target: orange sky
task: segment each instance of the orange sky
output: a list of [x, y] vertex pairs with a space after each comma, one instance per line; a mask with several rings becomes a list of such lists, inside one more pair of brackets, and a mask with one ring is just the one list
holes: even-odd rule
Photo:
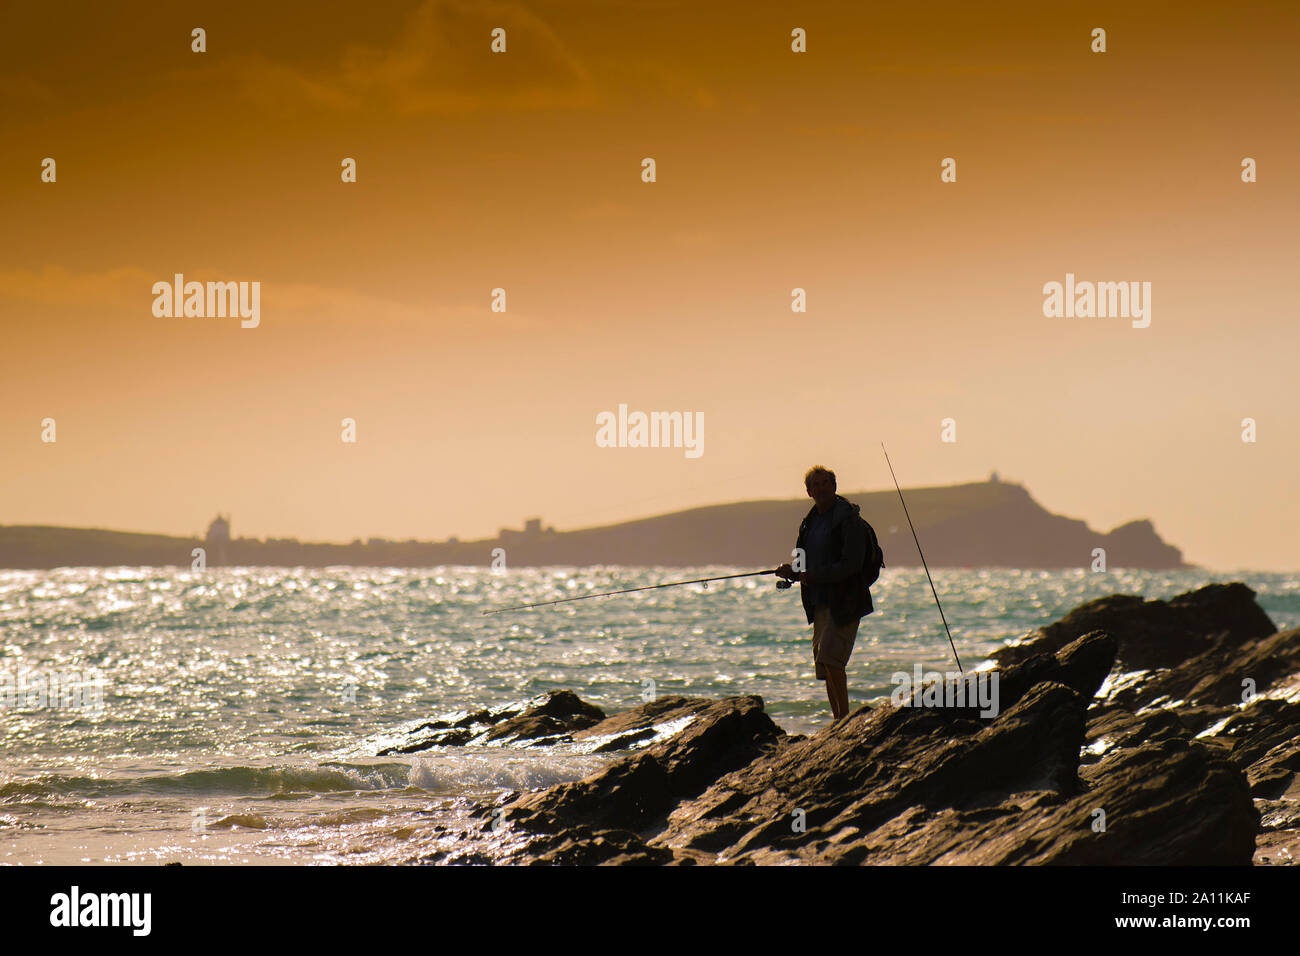
[[[482, 537], [534, 514], [563, 529], [732, 499], [797, 496], [809, 463], [835, 467], [843, 490], [888, 488], [882, 440], [905, 486], [980, 480], [992, 470], [1024, 483], [1044, 506], [1101, 529], [1144, 516], [1191, 561], [1217, 568], [1296, 569], [1300, 523], [1291, 481], [1300, 468], [1295, 304], [1300, 16], [1292, 4], [446, 2], [267, 4], [9, 5], [0, 24], [0, 321], [5, 331], [0, 396], [0, 520], [195, 534], [218, 509], [232, 513], [235, 534], [313, 539]], [[180, 272], [190, 279], [261, 282], [261, 326], [242, 330], [238, 319], [154, 318], [151, 286]], [[1044, 318], [1042, 285], [1070, 272], [1082, 280], [1151, 282], [1153, 320]], [[705, 450], [597, 448], [595, 416], [618, 408], [703, 412]], [[789, 52], [791, 28], [807, 29], [808, 53]], [[941, 184], [939, 162], [956, 157], [959, 181]], [[1090, 53], [1090, 30], [1107, 28], [1108, 52]], [[808, 314], [790, 312], [792, 288], [807, 289]], [[340, 182], [342, 158], [358, 160], [358, 183]], [[1240, 441], [1242, 418], [1258, 420], [1258, 443]], [[357, 419], [358, 443], [340, 441], [342, 418]], [[1259, 182], [1241, 183], [1240, 161], [1258, 161]], [[507, 53], [491, 54], [489, 32], [507, 30]], [[207, 29], [207, 53], [190, 52], [193, 27]], [[57, 160], [57, 183], [40, 182], [42, 158]], [[493, 288], [506, 288], [508, 312], [489, 311]], [[944, 417], [957, 420], [957, 443], [939, 440]], [[640, 181], [645, 156], [656, 158], [658, 182]], [[57, 420], [57, 444], [40, 441], [45, 417]]]

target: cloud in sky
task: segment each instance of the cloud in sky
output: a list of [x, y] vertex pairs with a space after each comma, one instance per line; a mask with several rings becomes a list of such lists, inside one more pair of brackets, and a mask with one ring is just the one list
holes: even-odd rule
[[147, 307], [152, 300], [149, 290], [153, 282], [162, 278], [137, 267], [121, 267], [89, 272], [74, 272], [57, 265], [46, 265], [39, 272], [28, 269], [0, 270], [0, 301], [11, 300], [42, 305], [100, 308], [106, 305], [127, 307], [144, 302]]
[[[539, 110], [592, 107], [602, 99], [589, 71], [545, 20], [518, 3], [451, 0], [426, 0], [411, 15], [393, 42], [385, 47], [361, 44], [346, 46], [335, 65], [319, 68], [294, 66], [259, 55], [239, 58], [234, 68], [243, 91], [251, 99], [271, 111], [290, 111], [304, 107], [341, 111], [382, 110], [403, 114], [465, 113], [486, 110]], [[507, 53], [490, 52], [493, 28], [506, 30]], [[466, 42], [467, 37], [478, 37], [480, 42]]]

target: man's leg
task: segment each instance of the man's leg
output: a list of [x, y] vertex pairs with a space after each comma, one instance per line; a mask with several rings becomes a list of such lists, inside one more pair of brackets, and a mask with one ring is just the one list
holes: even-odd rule
[[848, 714], [847, 681], [846, 671], [842, 668], [826, 663], [825, 668], [827, 676], [826, 680], [827, 692], [830, 702], [834, 719], [838, 719]]
[[837, 720], [849, 714], [846, 667], [854, 646], [859, 625], [858, 619], [842, 625], [836, 625], [834, 629], [835, 644], [834, 649], [834, 661], [827, 661], [828, 691], [833, 685], [835, 694], [833, 706], [833, 712]]
[[815, 610], [812, 646], [816, 678], [824, 682], [833, 714], [836, 706], [835, 690], [832, 683], [828, 678], [827, 669], [822, 659], [822, 644], [826, 635], [833, 627], [833, 621], [828, 607], [818, 606]]

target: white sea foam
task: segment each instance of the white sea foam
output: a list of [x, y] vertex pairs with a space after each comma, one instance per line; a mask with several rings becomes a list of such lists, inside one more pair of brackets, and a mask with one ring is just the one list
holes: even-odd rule
[[608, 758], [593, 758], [576, 755], [532, 754], [511, 754], [499, 750], [472, 754], [461, 751], [419, 757], [412, 762], [409, 781], [411, 785], [437, 794], [460, 795], [490, 791], [535, 789], [579, 779], [601, 768], [608, 762]]

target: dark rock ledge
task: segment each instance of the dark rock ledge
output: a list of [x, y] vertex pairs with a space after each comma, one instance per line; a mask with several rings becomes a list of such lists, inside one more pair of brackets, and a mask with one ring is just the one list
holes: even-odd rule
[[611, 717], [565, 690], [529, 702], [415, 725], [383, 753], [414, 753], [449, 744], [553, 747], [575, 752], [624, 754], [582, 780], [524, 793], [469, 811], [467, 828], [433, 849], [413, 848], [412, 861], [442, 863], [631, 864], [997, 864], [1232, 865], [1294, 862], [1300, 855], [1300, 630], [1278, 632], [1244, 583], [1208, 586], [1165, 602], [1120, 595], [1095, 600], [992, 656], [999, 688], [998, 713], [984, 718], [976, 707], [864, 706], [812, 737], [786, 735], [764, 712], [760, 697], [701, 698], [665, 697]]

